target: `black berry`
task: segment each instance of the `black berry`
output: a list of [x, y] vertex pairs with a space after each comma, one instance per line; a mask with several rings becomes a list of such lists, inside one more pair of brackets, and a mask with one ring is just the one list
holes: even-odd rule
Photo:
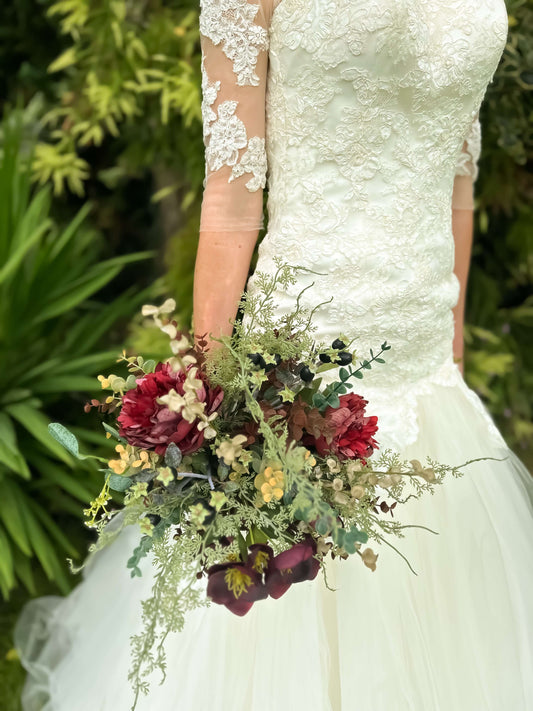
[[337, 360], [336, 362], [340, 365], [347, 365], [351, 364], [353, 359], [352, 354], [346, 351], [341, 351], [338, 355]]
[[346, 344], [341, 340], [340, 339], [336, 339], [332, 342], [331, 346], [333, 349], [340, 350], [346, 348]]
[[310, 382], [314, 379], [315, 375], [310, 369], [308, 366], [303, 366], [300, 371], [299, 374], [301, 379], [305, 382]]
[[153, 526], [156, 526], [161, 520], [161, 516], [153, 514], [148, 514], [147, 518]]
[[246, 356], [249, 358], [253, 365], [255, 365], [261, 368], [266, 369], [266, 365], [265, 361], [263, 357], [260, 353], [253, 353]]
[[330, 363], [331, 361], [331, 357], [328, 355], [323, 353], [319, 355], [319, 358], [322, 363]]

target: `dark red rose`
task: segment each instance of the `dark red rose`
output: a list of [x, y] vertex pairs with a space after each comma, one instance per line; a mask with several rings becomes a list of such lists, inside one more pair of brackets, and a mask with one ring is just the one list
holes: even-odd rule
[[336, 408], [328, 407], [324, 413], [324, 417], [334, 432], [333, 438], [329, 443], [323, 435], [317, 438], [312, 442], [321, 456], [333, 454], [342, 460], [347, 459], [359, 459], [365, 462], [367, 457], [371, 456], [374, 450], [379, 448], [374, 436], [378, 429], [377, 424], [378, 420], [376, 416], [365, 417], [365, 407], [369, 402], [353, 392], [340, 397], [340, 406]]
[[[204, 440], [204, 432], [197, 429], [198, 419], [191, 423], [184, 419], [181, 414], [170, 410], [163, 404], [158, 404], [157, 399], [167, 394], [173, 389], [180, 395], [184, 394], [183, 384], [186, 378], [186, 372], [173, 370], [168, 363], [159, 363], [154, 372], [137, 379], [137, 387], [124, 395], [121, 411], [118, 420], [120, 427], [119, 432], [131, 445], [155, 451], [159, 454], [164, 454], [169, 444], [173, 442], [178, 446], [183, 454], [188, 454], [200, 449]], [[223, 399], [223, 390], [219, 387], [211, 388], [201, 370], [195, 376], [202, 381], [203, 387], [197, 393], [198, 400], [206, 403], [205, 414], [209, 415], [218, 409]]]
[[314, 579], [318, 573], [320, 566], [319, 561], [314, 557], [316, 553], [316, 544], [313, 538], [308, 537], [303, 541], [296, 544], [291, 548], [275, 556], [270, 563], [266, 579], [266, 585], [269, 595], [275, 599], [281, 597], [289, 588], [292, 584]]

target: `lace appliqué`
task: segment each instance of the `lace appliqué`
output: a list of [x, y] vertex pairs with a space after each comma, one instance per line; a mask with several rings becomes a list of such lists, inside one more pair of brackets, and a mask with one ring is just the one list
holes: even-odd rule
[[[245, 184], [250, 193], [266, 186], [266, 178], [267, 162], [264, 139], [257, 137], [252, 137], [248, 142], [245, 124], [234, 114], [237, 106], [237, 101], [225, 101], [218, 107], [218, 117], [210, 124], [204, 123], [204, 135], [209, 137], [205, 152], [206, 164], [211, 171], [218, 171], [224, 164], [233, 168], [228, 183], [247, 173], [252, 173], [253, 177]], [[239, 160], [239, 150], [247, 147], [247, 149]]]
[[233, 69], [239, 86], [250, 85], [255, 86], [259, 85], [259, 78], [255, 72], [259, 52], [268, 49], [268, 33], [266, 29], [254, 22], [260, 5], [250, 3], [246, 0], [201, 0], [200, 32], [207, 37], [216, 45], [222, 44], [223, 53], [233, 62]]
[[479, 119], [475, 119], [466, 140], [466, 147], [461, 153], [458, 160], [455, 174], [461, 176], [471, 176], [474, 181], [478, 178], [478, 164], [481, 152], [481, 127]]
[[[342, 332], [354, 339], [354, 347], [362, 358], [386, 340], [392, 348], [384, 366], [367, 371], [358, 387], [380, 418], [380, 436], [398, 450], [418, 437], [417, 394], [433, 393], [435, 385], [459, 386], [484, 419], [495, 444], [503, 442], [476, 394], [469, 391], [453, 363], [454, 309], [459, 297], [459, 283], [455, 274], [451, 203], [457, 159], [504, 49], [507, 32], [505, 0], [281, 0], [272, 17], [269, 34], [269, 70], [266, 96], [267, 148], [269, 172], [268, 231], [260, 245], [257, 272], [275, 273], [277, 255], [313, 271], [313, 276], [301, 274], [294, 286], [274, 293], [278, 317], [292, 312], [298, 295], [314, 281], [314, 287], [301, 294], [300, 303], [310, 310], [323, 303], [313, 316], [317, 340], [327, 345]], [[458, 170], [472, 168], [480, 153], [474, 125]], [[259, 285], [254, 275], [248, 282], [248, 292], [256, 295]]]
[[252, 192], [265, 187], [266, 183], [267, 159], [265, 147], [265, 139], [256, 136], [251, 138], [248, 143], [248, 148], [242, 156], [240, 162], [233, 167], [231, 176], [229, 182], [231, 182], [235, 179], [246, 173], [252, 173], [253, 176], [246, 184], [247, 189]]
[[205, 142], [211, 131], [211, 125], [217, 118], [217, 114], [212, 108], [212, 106], [215, 102], [220, 90], [221, 82], [217, 81], [213, 83], [210, 82], [204, 67], [204, 58], [202, 54], [202, 62], [201, 66], [202, 72], [202, 100], [201, 109], [203, 125], [203, 137]]
[[[220, 89], [221, 81], [210, 82], [204, 66], [204, 60], [202, 56], [202, 97], [203, 138], [206, 144], [205, 157], [207, 167], [212, 171], [218, 170], [225, 165], [232, 167], [232, 172], [228, 182], [232, 182], [237, 178], [250, 172], [252, 176], [245, 185], [251, 193], [266, 186], [267, 159], [264, 139], [256, 136], [248, 140], [246, 126], [235, 114], [238, 105], [238, 101], [223, 101], [218, 108], [218, 114], [212, 107], [216, 100]], [[242, 155], [239, 162], [239, 151], [244, 148], [248, 148]]]

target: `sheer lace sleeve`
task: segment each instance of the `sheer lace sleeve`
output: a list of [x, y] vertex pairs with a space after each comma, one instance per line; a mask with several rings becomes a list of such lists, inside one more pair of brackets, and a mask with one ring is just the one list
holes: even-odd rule
[[263, 219], [263, 190], [265, 186], [267, 165], [265, 146], [265, 97], [269, 39], [268, 34], [269, 12], [260, 0], [200, 0], [200, 29], [202, 60], [202, 110], [206, 168], [200, 227], [200, 231], [254, 231], [260, 229]]
[[478, 163], [481, 152], [481, 127], [478, 115], [472, 123], [469, 133], [464, 142], [456, 167], [454, 187], [452, 202], [452, 209], [474, 209], [474, 184], [478, 176]]

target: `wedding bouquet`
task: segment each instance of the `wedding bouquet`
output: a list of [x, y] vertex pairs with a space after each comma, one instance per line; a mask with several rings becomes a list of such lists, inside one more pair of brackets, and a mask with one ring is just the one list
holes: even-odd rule
[[[164, 671], [163, 641], [170, 631], [182, 629], [187, 612], [212, 600], [238, 615], [245, 615], [258, 600], [282, 597], [294, 583], [315, 579], [327, 556], [344, 559], [355, 555], [373, 571], [378, 557], [368, 544], [369, 540], [388, 542], [389, 535], [402, 535], [402, 525], [393, 516], [398, 504], [432, 489], [446, 473], [459, 474], [459, 468], [433, 462], [403, 461], [390, 449], [370, 464], [369, 458], [377, 449], [378, 418], [365, 411], [371, 404], [351, 390], [367, 369], [384, 364], [383, 354], [391, 348], [386, 343], [358, 363], [349, 341], [341, 333], [331, 344], [316, 343], [313, 337], [313, 313], [302, 308], [298, 298], [293, 312], [280, 321], [274, 317], [274, 291], [295, 284], [295, 269], [279, 261], [274, 276], [258, 275], [259, 295], [242, 297], [242, 319], [235, 324], [234, 333], [208, 350], [206, 340], [194, 341], [178, 329], [172, 315], [175, 305], [170, 299], [161, 306], [144, 306], [143, 311], [169, 338], [169, 359], [158, 363], [139, 356], [120, 356], [128, 373], [98, 377], [109, 396], [87, 404], [105, 413], [104, 429], [116, 442], [114, 456], [105, 461], [103, 490], [85, 512], [88, 524], [100, 534], [93, 550], [106, 545], [123, 526], [136, 524], [143, 535], [127, 563], [132, 576], [141, 576], [141, 560], [151, 552], [155, 574], [152, 598], [143, 603], [144, 631], [133, 639], [133, 661], [130, 678], [137, 696], [148, 691], [147, 677], [157, 666]], [[80, 457], [76, 438], [59, 423], [52, 424], [49, 431], [72, 452]], [[111, 490], [124, 493], [121, 506], [111, 499]]]

